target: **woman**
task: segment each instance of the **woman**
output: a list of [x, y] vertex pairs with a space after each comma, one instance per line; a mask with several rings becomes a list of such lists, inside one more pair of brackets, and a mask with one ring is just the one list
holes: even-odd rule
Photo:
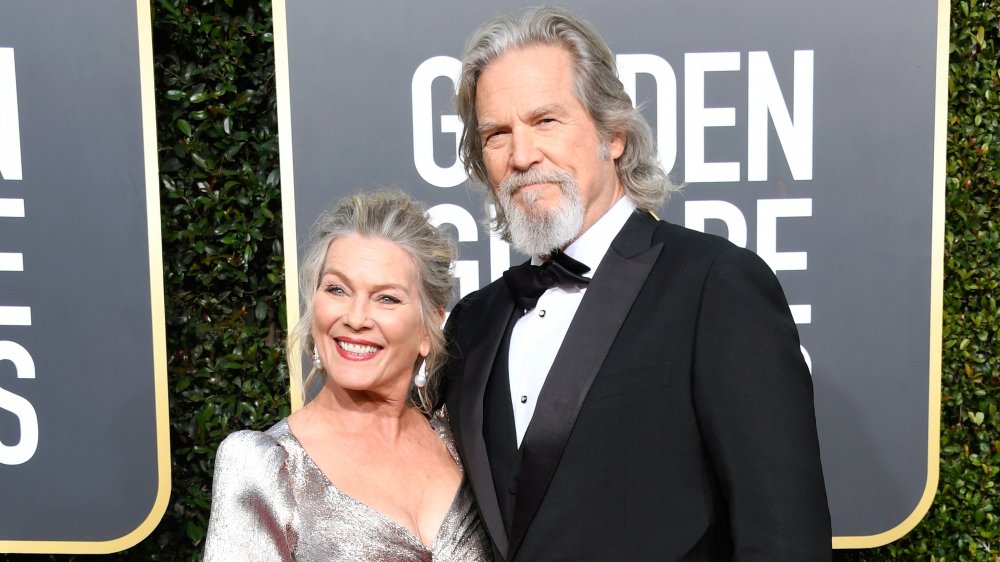
[[312, 355], [313, 367], [305, 386], [317, 375], [325, 377], [321, 390], [304, 407], [265, 432], [239, 431], [226, 438], [217, 452], [211, 517], [206, 542], [206, 560], [492, 560], [490, 545], [462, 471], [443, 412], [429, 412], [436, 399], [434, 375], [445, 354], [441, 325], [445, 307], [452, 295], [451, 243], [428, 222], [421, 207], [402, 192], [352, 196], [318, 219], [303, 260], [300, 283], [306, 309], [290, 340], [289, 355], [305, 352]]

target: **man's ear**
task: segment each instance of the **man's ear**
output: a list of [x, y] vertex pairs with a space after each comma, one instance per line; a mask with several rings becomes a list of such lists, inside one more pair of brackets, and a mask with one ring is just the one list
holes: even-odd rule
[[615, 133], [607, 143], [611, 160], [616, 161], [623, 154], [626, 144], [625, 133]]

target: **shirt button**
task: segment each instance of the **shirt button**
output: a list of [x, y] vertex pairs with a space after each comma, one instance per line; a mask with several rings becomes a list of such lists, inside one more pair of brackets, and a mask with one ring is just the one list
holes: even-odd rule
[[526, 403], [528, 398], [526, 395], [522, 395], [520, 398], [520, 402], [523, 404], [525, 404]]
[[538, 312], [539, 317], [545, 317], [546, 315], [546, 311], [543, 309]]

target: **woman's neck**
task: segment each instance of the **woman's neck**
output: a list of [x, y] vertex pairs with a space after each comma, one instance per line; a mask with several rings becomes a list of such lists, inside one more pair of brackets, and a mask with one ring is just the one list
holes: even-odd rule
[[314, 429], [324, 428], [323, 431], [333, 431], [344, 435], [367, 436], [378, 437], [380, 441], [388, 440], [393, 441], [414, 425], [426, 423], [423, 414], [409, 403], [407, 399], [391, 399], [373, 396], [369, 393], [343, 391], [338, 392], [326, 386], [322, 391], [299, 412], [303, 418], [310, 418], [305, 424], [297, 424], [301, 427], [307, 425]]

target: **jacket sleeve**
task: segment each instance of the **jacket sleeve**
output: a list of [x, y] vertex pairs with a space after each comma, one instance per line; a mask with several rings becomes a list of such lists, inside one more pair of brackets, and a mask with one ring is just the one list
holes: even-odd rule
[[698, 422], [728, 509], [735, 561], [822, 561], [831, 559], [831, 526], [817, 438], [811, 376], [801, 354], [797, 331], [778, 281], [766, 264], [752, 252], [734, 247], [721, 252], [713, 264], [703, 287], [696, 331], [693, 388]]
[[458, 419], [461, 406], [458, 399], [460, 394], [459, 390], [463, 381], [461, 375], [464, 364], [464, 358], [458, 338], [458, 326], [461, 320], [461, 312], [468, 298], [468, 296], [457, 303], [450, 313], [443, 330], [445, 340], [447, 357], [444, 365], [440, 372], [439, 403], [435, 407], [440, 408], [442, 404], [447, 404], [449, 418], [454, 421], [451, 426], [457, 443], [461, 442], [461, 428], [455, 423]]
[[230, 435], [221, 444], [216, 454], [211, 512], [206, 539], [204, 560], [208, 562], [239, 561], [293, 561], [297, 526], [294, 498], [291, 492], [286, 450], [273, 438], [263, 432], [241, 431]]

